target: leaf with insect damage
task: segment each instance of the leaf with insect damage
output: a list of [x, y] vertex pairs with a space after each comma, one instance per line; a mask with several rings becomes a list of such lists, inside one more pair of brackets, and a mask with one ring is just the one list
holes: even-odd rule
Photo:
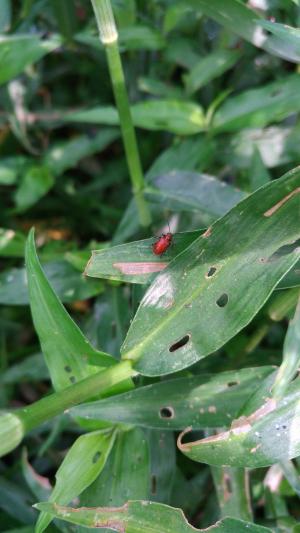
[[226, 372], [218, 374], [202, 374], [198, 376], [178, 378], [152, 384], [118, 396], [114, 396], [98, 401], [83, 404], [72, 409], [71, 414], [85, 418], [105, 420], [145, 426], [145, 427], [178, 430], [190, 425], [194, 428], [215, 428], [229, 425], [232, 420], [238, 416], [242, 407], [248, 399], [261, 384], [262, 380], [275, 370], [271, 367], [259, 367]]
[[300, 170], [298, 167], [279, 179], [264, 186], [241, 202], [214, 224], [171, 262], [163, 272], [159, 273], [144, 297], [130, 328], [122, 348], [122, 358], [135, 360], [135, 368], [144, 375], [161, 375], [175, 372], [194, 363], [218, 349], [248, 324], [264, 303], [276, 285], [299, 258], [300, 227], [299, 223], [300, 205]]
[[58, 505], [45, 503], [39, 503], [35, 505], [36, 508], [50, 512], [53, 516], [74, 524], [97, 528], [105, 528], [121, 533], [193, 533], [202, 531], [216, 533], [271, 533], [271, 529], [248, 522], [231, 518], [226, 518], [203, 530], [196, 529], [188, 523], [182, 511], [165, 505], [148, 501], [130, 501], [122, 507], [109, 508], [84, 508], [74, 509], [70, 507], [63, 507]]
[[[56, 481], [55, 486], [50, 496], [50, 502], [55, 502], [63, 505], [69, 503], [93, 482], [97, 478], [104, 467], [113, 445], [116, 435], [115, 431], [104, 432], [102, 431], [97, 431], [80, 436], [69, 450], [58, 470], [56, 474]], [[42, 533], [46, 528], [52, 519], [51, 514], [42, 512], [39, 517], [35, 531], [37, 533]]]
[[300, 415], [300, 382], [299, 378], [289, 386], [284, 398], [277, 400], [268, 397], [256, 410], [247, 415], [242, 416], [233, 422], [229, 430], [198, 441], [183, 443], [182, 439], [188, 430], [184, 431], [178, 438], [178, 446], [183, 453], [193, 460], [219, 466], [224, 465], [255, 468], [265, 466], [296, 457], [300, 454], [300, 435], [299, 431]]

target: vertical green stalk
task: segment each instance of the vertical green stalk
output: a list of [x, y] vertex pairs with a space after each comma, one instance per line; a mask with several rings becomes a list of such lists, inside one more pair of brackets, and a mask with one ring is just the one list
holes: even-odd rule
[[138, 209], [140, 224], [143, 226], [149, 226], [151, 219], [149, 208], [144, 197], [144, 192], [145, 184], [137, 143], [136, 136], [133, 124], [129, 102], [119, 50], [118, 43], [118, 35], [112, 10], [110, 0], [91, 0], [95, 14], [98, 26], [100, 39], [105, 47], [114, 95], [118, 110], [120, 121], [122, 135], [132, 186], [133, 193]]

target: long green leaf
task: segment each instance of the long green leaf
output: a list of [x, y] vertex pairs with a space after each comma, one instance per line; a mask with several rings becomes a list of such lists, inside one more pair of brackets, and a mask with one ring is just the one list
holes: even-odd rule
[[264, 303], [278, 282], [297, 260], [300, 252], [297, 241], [300, 236], [299, 214], [300, 206], [300, 169], [296, 168], [281, 178], [266, 185], [241, 202], [216, 223], [170, 263], [166, 269], [158, 275], [143, 299], [122, 347], [123, 358], [135, 360], [136, 369], [146, 375], [161, 375], [177, 371], [190, 365], [218, 349], [247, 325]]
[[[69, 503], [93, 482], [98, 476], [104, 467], [114, 442], [115, 438], [115, 432], [104, 433], [100, 431], [88, 433], [78, 438], [68, 452], [56, 474], [56, 483], [49, 500], [51, 502], [59, 503], [63, 505]], [[46, 513], [42, 513], [39, 518], [35, 529], [36, 533], [42, 533], [51, 521], [51, 516]]]
[[[202, 108], [198, 105], [192, 102], [187, 102], [172, 100], [160, 100], [156, 99], [134, 104], [131, 108], [134, 125], [149, 130], [158, 130], [169, 131], [176, 134], [185, 135], [190, 135], [198, 133], [205, 130], [205, 122]], [[72, 112], [62, 115], [63, 121], [72, 122], [98, 124], [119, 125], [119, 120], [116, 108], [111, 107], [98, 107], [80, 111]]]
[[116, 508], [73, 509], [69, 507], [64, 507], [53, 504], [41, 503], [37, 504], [36, 508], [52, 513], [52, 515], [72, 523], [89, 527], [107, 528], [122, 533], [194, 533], [198, 531], [218, 533], [271, 533], [270, 529], [249, 522], [228, 518], [221, 521], [204, 530], [195, 529], [187, 521], [181, 510], [157, 503], [145, 501], [130, 501], [122, 507]]
[[76, 407], [71, 410], [74, 415], [88, 418], [121, 422], [155, 428], [170, 429], [182, 429], [191, 425], [195, 428], [214, 428], [226, 426], [238, 416], [242, 407], [253, 393], [260, 385], [262, 380], [272, 372], [272, 367], [258, 367], [226, 372], [215, 375], [207, 374], [164, 381], [136, 389], [128, 393], [94, 402], [86, 403]]
[[94, 369], [87, 364], [88, 358], [92, 356], [98, 360], [100, 365], [104, 367], [114, 364], [114, 360], [108, 354], [95, 350], [90, 344], [68, 314], [50, 285], [41, 267], [36, 253], [34, 239], [34, 230], [30, 231], [26, 247], [26, 262], [31, 310], [35, 327], [37, 332], [54, 387], [57, 391], [63, 389], [71, 384], [88, 376]]

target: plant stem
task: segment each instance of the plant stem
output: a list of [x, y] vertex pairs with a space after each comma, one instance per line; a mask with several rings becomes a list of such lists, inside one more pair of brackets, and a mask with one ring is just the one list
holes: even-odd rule
[[114, 385], [124, 380], [137, 374], [128, 360], [117, 364], [105, 370], [92, 375], [85, 379], [61, 391], [52, 394], [40, 400], [25, 408], [14, 411], [14, 415], [18, 416], [22, 423], [25, 432], [29, 431], [47, 420], [52, 418], [64, 412], [65, 410], [85, 401], [94, 396], [109, 389]]
[[138, 210], [140, 223], [143, 226], [149, 226], [151, 222], [151, 216], [150, 211], [144, 196], [145, 183], [132, 118], [119, 50], [118, 43], [118, 35], [111, 6], [110, 0], [91, 0], [94, 10], [99, 30], [100, 38], [105, 47], [108, 63], [111, 81], [119, 115], [122, 135], [130, 177], [132, 185], [132, 189]]

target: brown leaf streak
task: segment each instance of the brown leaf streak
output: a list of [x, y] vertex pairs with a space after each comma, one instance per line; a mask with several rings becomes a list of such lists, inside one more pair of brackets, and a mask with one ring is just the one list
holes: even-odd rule
[[203, 238], [207, 238], [211, 235], [212, 231], [212, 229], [213, 228], [209, 227], [207, 229], [202, 235]]
[[261, 407], [254, 412], [248, 416], [242, 416], [237, 419], [232, 421], [231, 428], [224, 432], [195, 441], [190, 442], [183, 444], [182, 440], [185, 435], [193, 429], [190, 427], [186, 428], [179, 436], [177, 440], [177, 445], [180, 450], [184, 452], [184, 451], [189, 452], [191, 448], [200, 444], [206, 444], [210, 442], [214, 443], [218, 441], [225, 440], [229, 439], [231, 434], [237, 435], [249, 432], [254, 422], [273, 411], [276, 407], [276, 402], [273, 398], [269, 398]]
[[297, 187], [296, 189], [287, 195], [281, 200], [277, 203], [271, 208], [267, 210], [264, 214], [265, 217], [270, 217], [292, 197], [295, 195], [300, 193], [300, 187]]
[[112, 530], [116, 531], [119, 533], [125, 533], [125, 526], [124, 522], [117, 520], [108, 520], [104, 522], [95, 522], [95, 525], [94, 523], [93, 527], [101, 529], [108, 528]]
[[138, 275], [159, 272], [166, 268], [168, 264], [167, 262], [130, 262], [126, 263], [118, 262], [117, 263], [113, 263], [113, 267], [120, 271], [122, 273], [128, 275]]

